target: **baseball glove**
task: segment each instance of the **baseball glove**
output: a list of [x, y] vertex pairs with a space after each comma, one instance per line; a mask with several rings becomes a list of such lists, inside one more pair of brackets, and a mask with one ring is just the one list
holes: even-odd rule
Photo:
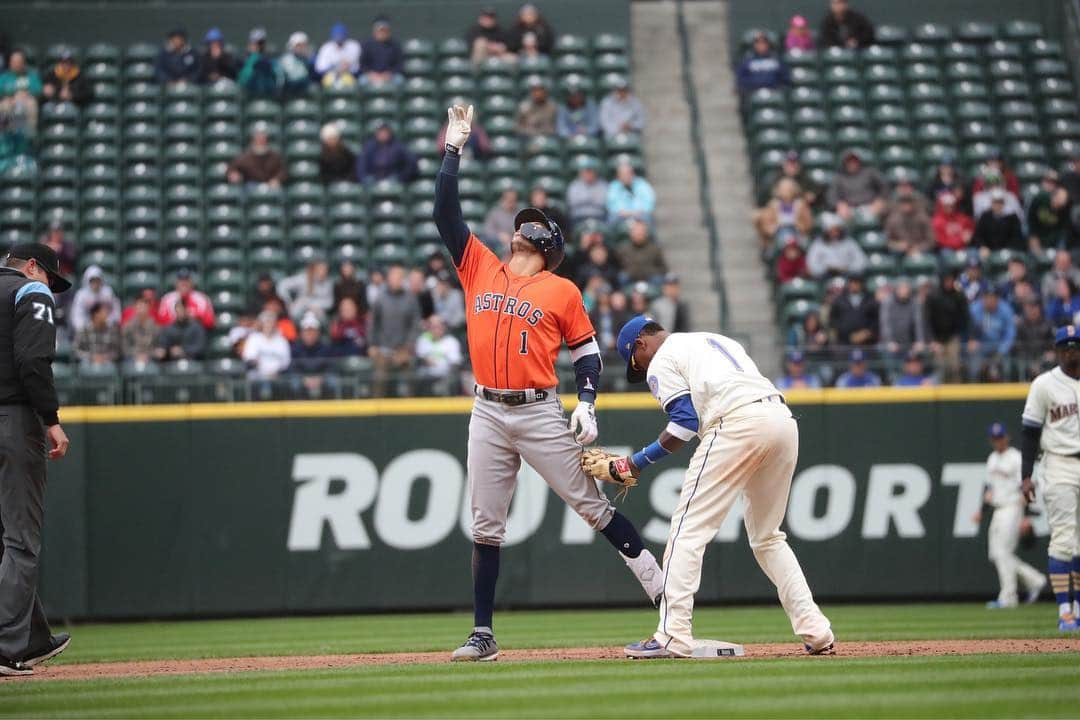
[[628, 457], [619, 456], [608, 452], [602, 448], [589, 448], [582, 451], [581, 466], [586, 475], [599, 480], [612, 483], [621, 486], [617, 498], [622, 500], [628, 494], [629, 490], [638, 484], [635, 474], [635, 469]]

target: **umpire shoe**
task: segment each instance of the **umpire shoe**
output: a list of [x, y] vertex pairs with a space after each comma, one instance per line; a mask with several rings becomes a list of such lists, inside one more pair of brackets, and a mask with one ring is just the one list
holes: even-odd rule
[[41, 647], [29, 651], [21, 662], [21, 666], [27, 668], [32, 668], [55, 657], [61, 653], [67, 648], [71, 641], [71, 636], [67, 633], [61, 633], [49, 637], [48, 643]]
[[497, 644], [490, 628], [484, 627], [477, 627], [469, 636], [464, 644], [452, 653], [451, 661], [475, 661], [484, 662], [497, 660], [499, 653]]
[[0, 677], [9, 676], [21, 676], [32, 675], [34, 671], [30, 668], [26, 667], [20, 662], [0, 656]]
[[653, 636], [645, 640], [625, 646], [625, 653], [628, 658], [635, 659], [653, 659], [672, 658], [676, 656], [669, 652], [666, 647], [660, 644]]

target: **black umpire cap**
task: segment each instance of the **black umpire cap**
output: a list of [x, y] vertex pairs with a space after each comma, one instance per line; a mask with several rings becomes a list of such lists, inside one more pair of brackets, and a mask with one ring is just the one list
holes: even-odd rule
[[25, 260], [34, 259], [38, 265], [45, 270], [50, 279], [49, 286], [56, 293], [64, 292], [71, 287], [71, 282], [60, 274], [58, 257], [52, 248], [36, 242], [24, 242], [12, 246], [7, 254], [7, 258], [15, 258]]

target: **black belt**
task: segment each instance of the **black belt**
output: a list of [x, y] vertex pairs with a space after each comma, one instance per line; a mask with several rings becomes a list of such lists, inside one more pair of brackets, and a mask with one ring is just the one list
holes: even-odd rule
[[754, 401], [753, 402], [757, 403], [778, 402], [781, 404], [786, 404], [786, 400], [782, 394], [776, 394], [764, 397]]
[[533, 398], [529, 399], [528, 394], [524, 391], [494, 391], [487, 388], [482, 388], [477, 387], [473, 389], [484, 399], [489, 401], [496, 402], [512, 406], [517, 406], [532, 402], [537, 402], [545, 400], [548, 396], [547, 390], [535, 390]]

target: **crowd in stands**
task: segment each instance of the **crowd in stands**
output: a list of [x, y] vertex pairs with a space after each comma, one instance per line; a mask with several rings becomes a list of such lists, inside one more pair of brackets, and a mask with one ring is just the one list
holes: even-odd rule
[[[245, 370], [256, 398], [331, 397], [338, 391], [338, 367], [347, 358], [361, 358], [372, 371], [372, 394], [401, 393], [392, 386], [401, 376], [428, 382], [408, 392], [458, 393], [471, 388], [464, 345], [465, 303], [456, 275], [443, 252], [433, 252], [420, 267], [397, 261], [363, 265], [313, 252], [293, 275], [264, 272], [255, 276], [243, 309], [216, 310], [196, 267], [176, 267], [168, 276], [173, 287], [111, 287], [109, 271], [78, 257], [79, 241], [58, 221], [40, 238], [59, 252], [62, 272], [82, 275], [76, 289], [57, 299], [62, 356], [87, 374], [125, 368], [200, 362], [221, 357], [222, 343]], [[677, 277], [667, 268], [654, 225], [655, 193], [633, 157], [609, 165], [586, 152], [572, 157], [577, 176], [564, 187], [538, 183], [521, 193], [510, 184], [472, 230], [499, 255], [508, 255], [514, 215], [525, 205], [541, 208], [565, 230], [568, 257], [558, 272], [580, 286], [605, 352], [614, 354], [617, 331], [634, 313], [651, 312], [669, 329], [688, 329], [688, 312]], [[183, 27], [171, 29], [152, 64], [153, 79], [163, 87], [236, 85], [248, 98], [287, 103], [318, 87], [336, 92], [353, 88], [360, 97], [405, 83], [405, 55], [387, 17], [376, 17], [366, 39], [357, 39], [344, 23], [333, 24], [325, 41], [316, 43], [303, 31], [292, 32], [279, 53], [264, 27], [252, 27], [240, 52], [216, 26], [194, 41]], [[549, 141], [637, 142], [646, 127], [644, 108], [624, 74], [611, 74], [607, 92], [597, 95], [572, 74], [554, 88], [549, 75], [530, 75], [513, 120], [518, 140], [523, 144]], [[39, 108], [49, 102], [91, 103], [95, 90], [69, 50], [39, 72], [17, 48], [3, 53], [0, 95], [0, 173], [21, 162], [32, 166]], [[327, 187], [344, 182], [370, 186], [386, 179], [407, 185], [420, 177], [418, 157], [395, 123], [378, 117], [368, 124], [361, 143], [342, 121], [330, 121], [319, 127], [318, 180]], [[484, 8], [464, 36], [475, 68], [493, 60], [525, 65], [552, 54], [558, 35], [534, 4], [525, 4], [511, 23], [503, 24], [494, 9]], [[251, 194], [290, 187], [290, 157], [275, 128], [259, 120], [248, 126], [248, 145], [228, 161], [220, 180]], [[465, 151], [472, 162], [487, 163], [493, 146], [480, 116]], [[446, 124], [429, 142], [442, 154]]]
[[[781, 387], [907, 385], [1028, 379], [1052, 362], [1053, 328], [1080, 321], [1080, 288], [1077, 284], [1080, 241], [1080, 151], [1073, 153], [1059, 171], [1047, 166], [1038, 182], [1022, 187], [1005, 154], [996, 149], [975, 163], [943, 151], [924, 177], [910, 167], [892, 167], [886, 175], [856, 141], [837, 154], [838, 164], [832, 171], [812, 173], [803, 165], [800, 149], [787, 149], [777, 169], [761, 178], [754, 224], [777, 294], [786, 347]], [[863, 49], [875, 44], [874, 24], [842, 0], [832, 0], [815, 37], [805, 17], [793, 16], [779, 50], [766, 30], [750, 34], [746, 54], [736, 65], [736, 82], [748, 115], [748, 98], [762, 88], [785, 88], [792, 80], [787, 55], [823, 48]]]

